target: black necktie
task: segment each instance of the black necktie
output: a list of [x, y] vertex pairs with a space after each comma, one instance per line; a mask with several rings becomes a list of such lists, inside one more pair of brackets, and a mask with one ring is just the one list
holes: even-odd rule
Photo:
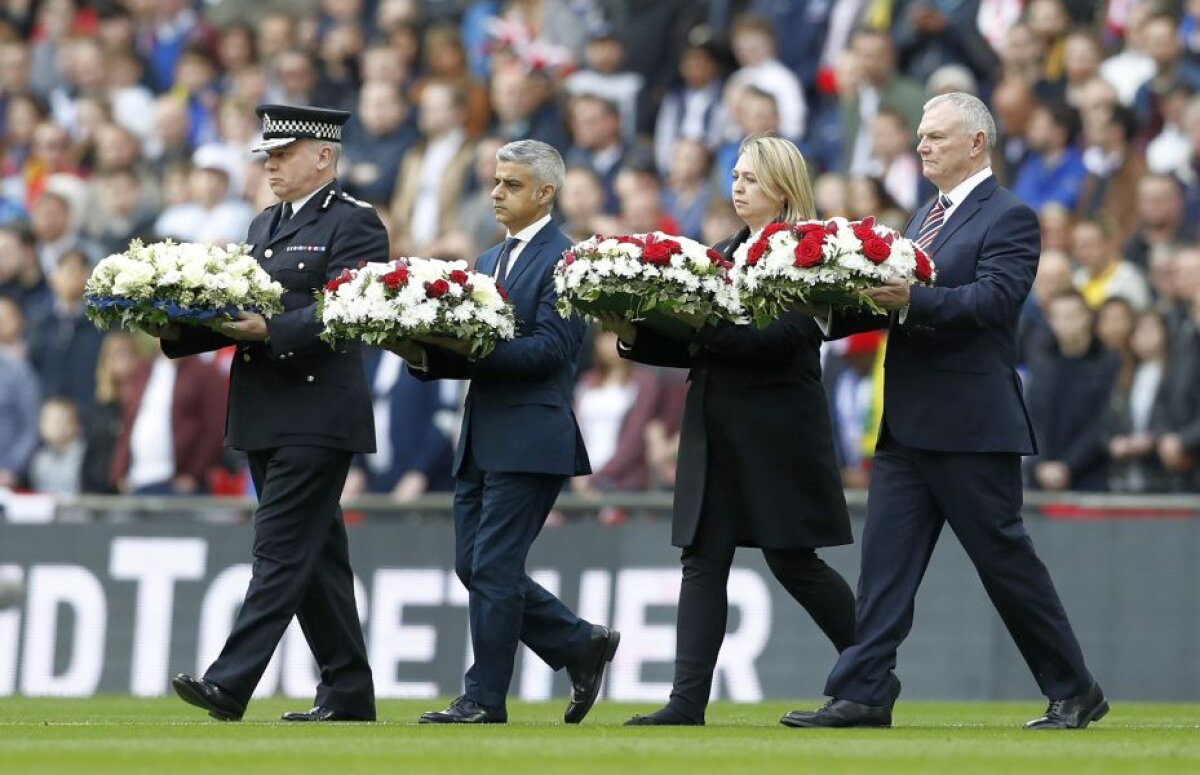
[[917, 244], [923, 251], [928, 252], [931, 245], [936, 238], [944, 222], [945, 214], [951, 203], [948, 197], [940, 194], [938, 200], [929, 212], [923, 224], [916, 240]]
[[510, 237], [505, 240], [504, 245], [498, 257], [495, 274], [495, 278], [498, 285], [502, 286], [507, 276], [509, 260], [511, 253], [520, 242], [518, 238], [514, 237]]
[[285, 223], [289, 220], [292, 215], [292, 206], [290, 202], [285, 202], [282, 207], [278, 218], [274, 226], [271, 231], [271, 237], [274, 238], [281, 229]]

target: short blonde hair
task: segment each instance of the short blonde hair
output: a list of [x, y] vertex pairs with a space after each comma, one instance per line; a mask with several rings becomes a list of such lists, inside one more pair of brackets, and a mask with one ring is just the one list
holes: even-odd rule
[[797, 147], [789, 140], [773, 135], [752, 135], [744, 140], [739, 149], [739, 156], [745, 155], [752, 166], [760, 186], [780, 207], [779, 219], [788, 222], [814, 219], [816, 215], [815, 200], [811, 181], [805, 160]]

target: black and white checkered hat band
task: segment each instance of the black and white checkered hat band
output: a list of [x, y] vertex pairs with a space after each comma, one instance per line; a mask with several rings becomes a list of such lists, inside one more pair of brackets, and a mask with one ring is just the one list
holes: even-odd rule
[[268, 115], [264, 115], [262, 122], [262, 133], [264, 137], [274, 136], [294, 136], [311, 137], [340, 142], [342, 126], [335, 124], [301, 120], [281, 120], [273, 119]]

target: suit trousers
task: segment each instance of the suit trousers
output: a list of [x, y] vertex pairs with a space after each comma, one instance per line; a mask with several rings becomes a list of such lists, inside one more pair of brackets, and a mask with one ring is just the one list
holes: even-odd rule
[[[710, 696], [719, 651], [726, 633], [728, 610], [727, 583], [737, 544], [733, 521], [737, 505], [729, 502], [717, 477], [710, 475], [705, 490], [704, 504], [694, 542], [683, 550], [681, 559], [683, 570], [677, 615], [675, 672], [669, 706], [690, 719], [703, 719]], [[811, 547], [762, 548], [763, 555], [772, 573], [785, 589], [809, 614], [839, 652], [851, 645], [854, 639], [855, 605], [853, 592], [842, 576], [822, 560]]]
[[862, 539], [862, 562], [858, 593], [856, 644], [842, 653], [827, 682], [826, 695], [870, 705], [890, 705], [890, 675], [895, 666], [897, 649], [912, 627], [914, 599], [943, 525], [948, 523], [975, 566], [986, 591], [1044, 694], [1051, 699], [1063, 699], [1083, 693], [1092, 683], [1078, 642], [1046, 568], [1036, 554], [1020, 515], [1022, 484], [1018, 454], [942, 452], [914, 449], [896, 442], [885, 430], [875, 456], [869, 492], [868, 517]]
[[469, 592], [469, 615], [474, 661], [466, 673], [465, 696], [490, 709], [503, 709], [512, 677], [518, 642], [523, 642], [554, 670], [567, 666], [585, 649], [592, 635], [592, 624], [582, 620], [555, 596], [532, 580], [526, 573], [526, 559], [551, 510], [566, 478], [560, 475], [481, 471], [468, 448], [457, 478], [454, 501], [456, 551], [455, 572]]
[[249, 453], [249, 467], [260, 501], [254, 517], [253, 573], [246, 597], [221, 654], [204, 676], [247, 704], [293, 616], [297, 618], [318, 665], [320, 677], [315, 703], [360, 718], [375, 719], [373, 680], [355, 600], [347, 537], [339, 504], [352, 453], [313, 446], [288, 446]]

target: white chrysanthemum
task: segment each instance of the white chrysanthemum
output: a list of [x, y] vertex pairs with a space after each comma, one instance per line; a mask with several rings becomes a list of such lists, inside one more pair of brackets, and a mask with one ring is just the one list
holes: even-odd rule
[[148, 263], [142, 262], [128, 261], [123, 264], [118, 274], [114, 278], [112, 287], [113, 293], [123, 296], [140, 296], [149, 291], [156, 273], [154, 267]]

